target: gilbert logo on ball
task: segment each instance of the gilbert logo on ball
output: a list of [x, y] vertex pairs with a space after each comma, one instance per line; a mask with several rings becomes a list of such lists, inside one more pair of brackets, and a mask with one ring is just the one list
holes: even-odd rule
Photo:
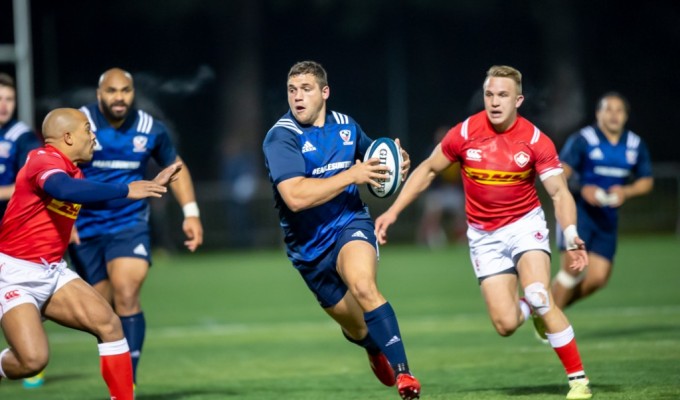
[[394, 194], [398, 189], [401, 183], [401, 166], [403, 162], [400, 150], [395, 141], [389, 138], [382, 137], [373, 141], [367, 150], [364, 157], [364, 162], [371, 158], [379, 158], [380, 164], [386, 166], [390, 169], [385, 173], [386, 177], [379, 180], [380, 187], [375, 187], [371, 185], [367, 185], [370, 193], [377, 197], [382, 198], [388, 197]]

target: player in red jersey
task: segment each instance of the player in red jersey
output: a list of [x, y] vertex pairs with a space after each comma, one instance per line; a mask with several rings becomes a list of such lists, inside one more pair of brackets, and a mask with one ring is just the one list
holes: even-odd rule
[[43, 124], [45, 146], [30, 152], [26, 164], [18, 174], [15, 189], [0, 227], [0, 325], [10, 348], [0, 351], [0, 377], [15, 379], [33, 376], [47, 365], [49, 354], [47, 337], [42, 324], [42, 317], [52, 320], [62, 325], [91, 333], [97, 338], [103, 377], [113, 400], [133, 400], [132, 365], [128, 346], [124, 337], [120, 321], [106, 300], [68, 268], [62, 257], [66, 249], [74, 223], [82, 204], [97, 207], [116, 202], [123, 202], [150, 197], [160, 197], [167, 192], [166, 185], [175, 179], [182, 163], [176, 163], [163, 170], [151, 181], [137, 181], [130, 184], [107, 184], [83, 180], [77, 164], [92, 159], [95, 139], [86, 116], [76, 109], [55, 109], [47, 115]]
[[[587, 265], [587, 256], [583, 242], [576, 232], [576, 211], [574, 201], [568, 189], [557, 153], [551, 140], [530, 122], [518, 115], [517, 110], [523, 102], [520, 72], [509, 66], [492, 66], [483, 84], [485, 110], [472, 116], [451, 129], [429, 157], [415, 169], [391, 207], [375, 221], [376, 233], [381, 245], [387, 242], [387, 230], [397, 219], [398, 215], [428, 187], [436, 175], [455, 163], [460, 163], [466, 201], [470, 255], [492, 323], [500, 335], [509, 336], [533, 314], [545, 327], [547, 338], [560, 359], [568, 375], [570, 390], [566, 399], [590, 399], [592, 395], [581, 361], [571, 325], [562, 311], [555, 305], [550, 290], [550, 249], [546, 224], [535, 186], [535, 177], [539, 177], [552, 199], [557, 220], [565, 229], [569, 252], [571, 269], [581, 270]], [[524, 297], [519, 299], [518, 284], [523, 288]]]

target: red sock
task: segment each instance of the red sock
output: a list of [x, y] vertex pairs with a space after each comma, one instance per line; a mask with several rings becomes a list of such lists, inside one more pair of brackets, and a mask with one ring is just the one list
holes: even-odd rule
[[568, 328], [561, 332], [553, 334], [547, 334], [548, 339], [562, 363], [568, 376], [580, 375], [584, 375], [583, 366], [576, 342], [572, 327], [570, 325]]
[[134, 400], [132, 363], [130, 353], [127, 347], [127, 343], [124, 338], [122, 341], [99, 344], [100, 356], [101, 372], [110, 392], [111, 400]]

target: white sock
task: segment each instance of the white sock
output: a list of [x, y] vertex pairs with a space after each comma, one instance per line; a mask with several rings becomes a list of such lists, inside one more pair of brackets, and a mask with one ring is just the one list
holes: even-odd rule
[[521, 299], [520, 298], [519, 304], [521, 312], [524, 317], [524, 321], [528, 320], [531, 314], [531, 309], [529, 305], [525, 300]]
[[1, 352], [0, 353], [0, 377], [3, 377], [7, 378], [2, 367], [2, 360], [5, 354], [11, 350], [8, 347]]
[[562, 347], [568, 344], [573, 340], [575, 336], [571, 325], [564, 330], [560, 332], [554, 333], [547, 333], [546, 335], [549, 342], [553, 348], [557, 348]]

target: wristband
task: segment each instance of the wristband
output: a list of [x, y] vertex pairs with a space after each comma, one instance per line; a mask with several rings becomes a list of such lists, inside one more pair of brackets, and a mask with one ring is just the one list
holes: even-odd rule
[[200, 215], [199, 209], [197, 204], [194, 200], [194, 202], [190, 202], [182, 206], [183, 213], [185, 218], [194, 217], [199, 217]]
[[575, 242], [576, 237], [578, 237], [578, 233], [575, 225], [572, 224], [565, 228], [563, 232], [564, 233], [566, 250], [574, 250], [578, 249], [578, 245]]

